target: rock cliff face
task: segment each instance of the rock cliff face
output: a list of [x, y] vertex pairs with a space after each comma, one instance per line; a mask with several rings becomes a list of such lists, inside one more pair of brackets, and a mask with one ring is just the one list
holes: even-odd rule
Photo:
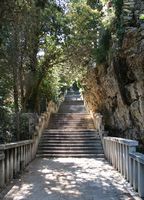
[[105, 124], [105, 128], [109, 130], [111, 135], [115, 135], [122, 136], [128, 138], [139, 139], [144, 145], [144, 20], [140, 20], [140, 16], [144, 11], [144, 1], [140, 0], [125, 0], [123, 8], [123, 21], [125, 28], [125, 32], [121, 48], [117, 55], [113, 55], [106, 64], [98, 66], [94, 69], [90, 69], [87, 75], [85, 89], [84, 98], [88, 105], [89, 109], [95, 112], [102, 112]]

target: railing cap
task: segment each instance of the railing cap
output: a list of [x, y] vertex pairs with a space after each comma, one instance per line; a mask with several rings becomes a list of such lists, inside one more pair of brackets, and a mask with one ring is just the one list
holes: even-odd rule
[[0, 150], [4, 150], [17, 147], [22, 146], [29, 144], [32, 144], [33, 142], [33, 140], [26, 140], [18, 142], [4, 144], [0, 145]]
[[134, 159], [138, 162], [142, 164], [144, 164], [144, 154], [140, 153], [136, 152], [138, 153], [130, 153], [129, 156]]
[[115, 137], [104, 137], [104, 140], [108, 140], [117, 142], [121, 144], [124, 144], [128, 146], [138, 146], [138, 141], [134, 140], [127, 139]]

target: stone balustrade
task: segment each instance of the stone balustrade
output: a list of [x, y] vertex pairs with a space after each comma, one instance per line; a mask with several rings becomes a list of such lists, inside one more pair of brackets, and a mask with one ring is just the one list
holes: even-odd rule
[[93, 120], [94, 124], [94, 126], [96, 130], [97, 131], [101, 133], [102, 133], [104, 129], [103, 122], [103, 117], [101, 113], [96, 113], [92, 111], [89, 107], [87, 102], [83, 96], [84, 102], [84, 104], [86, 109], [88, 113], [90, 113], [91, 116]]
[[101, 113], [95, 113], [91, 111], [90, 112], [90, 113], [92, 117], [95, 129], [96, 129], [96, 132], [98, 132], [100, 136], [102, 142], [103, 144], [103, 137], [107, 136], [108, 132], [104, 130], [103, 115], [102, 117]]
[[138, 153], [131, 153], [129, 154], [130, 164], [130, 180], [129, 180], [132, 187], [137, 191], [138, 191], [139, 195], [142, 197], [144, 197], [144, 154]]
[[129, 181], [135, 190], [135, 191], [139, 191], [138, 192], [141, 197], [144, 197], [144, 154], [141, 154], [136, 152], [136, 147], [138, 146], [138, 142], [134, 140], [125, 139], [121, 138], [113, 137], [104, 137], [103, 140], [103, 146], [106, 159], [128, 180], [126, 181]]
[[0, 145], [0, 187], [4, 186], [7, 183], [13, 178], [15, 177], [17, 173], [24, 169], [27, 164], [34, 158], [33, 140], [26, 140], [19, 142], [11, 143]]
[[35, 131], [31, 140], [27, 140], [18, 142], [4, 144], [0, 145], [0, 187], [2, 187], [12, 179], [30, 163], [35, 157], [41, 135], [43, 131], [48, 125], [50, 117], [51, 114], [57, 112], [59, 107], [59, 104], [56, 104], [51, 101], [48, 104], [46, 112], [41, 115], [38, 120], [38, 123], [35, 128]]
[[[144, 154], [138, 153], [136, 151], [136, 147], [138, 146], [138, 142], [135, 140], [131, 140], [122, 138], [112, 137], [106, 137], [107, 133], [104, 129], [103, 121], [102, 116], [100, 113], [93, 113], [91, 110], [90, 113], [93, 119], [94, 124], [96, 131], [98, 131], [102, 141], [103, 146], [106, 159], [114, 166], [116, 170], [117, 170], [129, 181], [134, 190], [139, 192], [140, 197], [144, 197]], [[84, 104], [87, 106], [87, 111], [88, 109], [87, 103]]]
[[35, 131], [33, 135], [34, 145], [34, 154], [36, 154], [39, 142], [40, 139], [43, 131], [48, 125], [50, 117], [50, 116], [52, 113], [56, 113], [58, 110], [60, 103], [58, 104], [53, 103], [55, 102], [50, 101], [48, 104], [46, 112], [42, 114], [39, 118], [38, 123], [35, 128]]

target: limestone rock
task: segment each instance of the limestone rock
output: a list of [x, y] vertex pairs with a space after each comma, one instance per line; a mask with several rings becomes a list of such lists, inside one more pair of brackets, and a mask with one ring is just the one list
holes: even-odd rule
[[[103, 118], [105, 122], [105, 128], [109, 130], [115, 130], [114, 135], [123, 136], [129, 138], [133, 138], [141, 140], [141, 142], [144, 137], [144, 38], [143, 40], [144, 32], [144, 22], [139, 19], [139, 13], [143, 12], [144, 5], [144, 1], [140, 0], [124, 0], [125, 6], [126, 11], [132, 10], [133, 16], [129, 16], [128, 14], [123, 16], [125, 27], [125, 32], [122, 44], [121, 50], [117, 56], [113, 55], [106, 65], [101, 66], [97, 66], [97, 69], [90, 70], [87, 75], [86, 81], [86, 89], [84, 93], [84, 98], [88, 105], [89, 109], [95, 112], [99, 112], [103, 114]], [[113, 46], [115, 46], [115, 42], [113, 41]]]

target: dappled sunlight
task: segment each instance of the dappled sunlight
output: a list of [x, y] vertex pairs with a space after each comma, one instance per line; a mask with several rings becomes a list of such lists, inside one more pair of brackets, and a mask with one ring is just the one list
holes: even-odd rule
[[120, 174], [115, 171], [104, 159], [80, 158], [66, 158], [48, 159], [37, 159], [28, 167], [28, 171], [22, 178], [21, 182], [18, 182], [9, 192], [4, 200], [27, 200], [32, 199], [37, 200], [42, 199], [59, 200], [80, 200], [82, 199], [87, 200], [91, 199], [96, 200], [110, 200], [123, 199], [127, 200], [129, 198], [123, 198], [123, 194], [128, 194], [124, 186], [125, 185], [125, 181]]
[[[6, 199], [11, 200], [21, 200], [28, 199], [26, 198], [32, 194], [31, 192], [33, 189], [34, 185], [32, 184], [27, 183], [23, 183], [19, 182], [19, 185], [17, 185], [13, 186], [13, 187], [8, 194]], [[18, 192], [21, 191], [20, 193]]]

